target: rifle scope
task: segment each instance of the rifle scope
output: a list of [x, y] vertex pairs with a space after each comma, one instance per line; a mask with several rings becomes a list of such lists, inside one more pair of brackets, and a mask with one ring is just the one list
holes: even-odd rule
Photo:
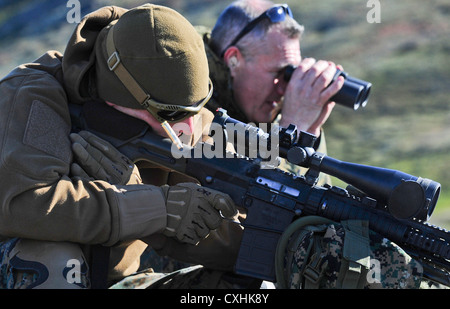
[[376, 200], [386, 205], [388, 212], [394, 217], [398, 219], [411, 219], [413, 218], [426, 221], [431, 217], [437, 202], [440, 192], [440, 184], [432, 180], [411, 175], [400, 171], [389, 169], [358, 164], [341, 161], [327, 156], [323, 156], [319, 169], [323, 172], [336, 177], [354, 186]]
[[[397, 219], [417, 219], [426, 221], [430, 218], [438, 200], [441, 185], [437, 182], [395, 170], [341, 161], [317, 152], [312, 147], [316, 139], [314, 135], [303, 131], [299, 135], [298, 142], [290, 145], [283, 144], [281, 153], [289, 162], [325, 173], [332, 176], [336, 177], [360, 190], [372, 198], [385, 205], [389, 213]], [[280, 141], [292, 140], [292, 136], [296, 136], [296, 127], [291, 124], [289, 129], [280, 128]], [[282, 134], [290, 134], [289, 138], [283, 138]]]
[[[357, 110], [360, 106], [364, 108], [367, 104], [372, 84], [369, 82], [362, 80], [350, 76], [345, 71], [337, 70], [335, 74], [331, 83], [336, 80], [339, 76], [343, 76], [345, 79], [343, 87], [333, 96], [330, 100], [347, 107]], [[296, 67], [292, 65], [285, 66], [284, 77], [285, 81], [289, 81]]]
[[[415, 176], [396, 170], [341, 161], [317, 152], [313, 148], [316, 139], [314, 135], [303, 131], [298, 134], [296, 125], [291, 125], [287, 128], [279, 128], [279, 156], [286, 159], [291, 163], [331, 175], [358, 189], [371, 198], [381, 203], [392, 216], [398, 219], [415, 219], [426, 221], [431, 217], [440, 194], [440, 184], [432, 180]], [[228, 116], [226, 110], [218, 108], [213, 121], [225, 128], [229, 123], [240, 130], [239, 134], [253, 130], [257, 131], [256, 136], [261, 139], [270, 139], [271, 133], [265, 133], [259, 128], [246, 124]], [[235, 139], [229, 142], [235, 143]]]

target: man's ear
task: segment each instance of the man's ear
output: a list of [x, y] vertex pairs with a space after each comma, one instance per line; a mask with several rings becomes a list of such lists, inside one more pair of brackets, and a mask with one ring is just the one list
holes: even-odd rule
[[243, 61], [243, 57], [240, 51], [237, 47], [233, 46], [229, 47], [231, 48], [228, 48], [224, 55], [224, 61], [227, 65], [229, 69], [232, 76], [234, 75], [235, 71]]

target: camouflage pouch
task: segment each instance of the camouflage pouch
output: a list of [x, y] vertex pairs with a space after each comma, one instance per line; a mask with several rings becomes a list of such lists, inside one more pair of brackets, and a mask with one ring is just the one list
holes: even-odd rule
[[394, 243], [369, 230], [367, 222], [358, 220], [352, 220], [336, 223], [323, 218], [311, 216], [297, 219], [285, 232], [281, 238], [277, 250], [276, 263], [277, 287], [281, 288], [300, 289], [316, 288], [325, 289], [344, 289], [405, 288], [420, 288], [422, 280], [423, 269], [421, 264], [410, 257], [407, 253]]

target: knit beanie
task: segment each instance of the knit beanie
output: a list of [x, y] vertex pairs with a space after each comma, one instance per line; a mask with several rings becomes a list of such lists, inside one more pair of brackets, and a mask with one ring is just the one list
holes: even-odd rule
[[[146, 4], [128, 11], [117, 20], [112, 22], [100, 32], [95, 47], [96, 65], [96, 86], [99, 98], [121, 106], [137, 109], [145, 109], [141, 104], [142, 96], [138, 99], [135, 93], [140, 91], [151, 96], [151, 99], [167, 104], [190, 106], [204, 99], [209, 94], [209, 73], [207, 60], [202, 39], [190, 22], [177, 12], [164, 6]], [[114, 71], [118, 68], [120, 62], [121, 71], [125, 70], [134, 82], [128, 82]], [[141, 90], [137, 91], [133, 88], [133, 83]]]

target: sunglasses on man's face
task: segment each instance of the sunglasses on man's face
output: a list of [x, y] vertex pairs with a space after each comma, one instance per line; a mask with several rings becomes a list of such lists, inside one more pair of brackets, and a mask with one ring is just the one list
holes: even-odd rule
[[287, 15], [293, 18], [293, 15], [291, 10], [287, 4], [278, 5], [271, 8], [266, 11], [248, 23], [233, 40], [223, 51], [220, 56], [223, 57], [227, 49], [235, 45], [243, 37], [255, 28], [259, 23], [265, 19], [269, 19], [272, 23], [276, 23], [281, 22], [285, 20]]
[[153, 99], [148, 98], [143, 104], [150, 113], [161, 122], [167, 121], [170, 122], [175, 122], [183, 120], [187, 118], [196, 114], [204, 107], [211, 97], [213, 92], [213, 85], [211, 80], [209, 80], [209, 92], [207, 96], [196, 104], [191, 106], [174, 105], [162, 103], [157, 101]]

